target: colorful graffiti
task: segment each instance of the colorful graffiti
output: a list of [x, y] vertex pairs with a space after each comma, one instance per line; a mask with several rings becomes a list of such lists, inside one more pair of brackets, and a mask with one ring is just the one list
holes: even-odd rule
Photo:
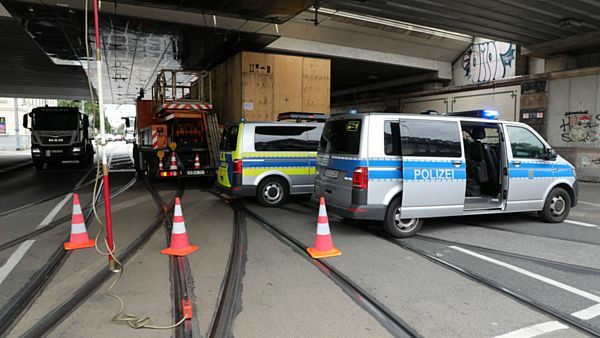
[[492, 41], [485, 41], [485, 42], [473, 44], [469, 48], [463, 55], [463, 63], [462, 68], [464, 69], [466, 78], [473, 83], [477, 83], [491, 81], [507, 77], [507, 68], [511, 68], [515, 59], [515, 45], [508, 43]]
[[583, 111], [579, 111], [565, 112], [562, 120], [562, 124], [560, 127], [562, 131], [561, 137], [564, 142], [593, 142], [599, 139], [599, 134], [597, 128], [600, 124], [600, 114], [594, 116], [587, 110]]

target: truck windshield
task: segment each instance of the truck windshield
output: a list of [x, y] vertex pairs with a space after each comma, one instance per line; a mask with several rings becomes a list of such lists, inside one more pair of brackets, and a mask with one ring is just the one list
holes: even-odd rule
[[79, 114], [78, 112], [70, 111], [55, 111], [39, 112], [39, 111], [34, 113], [33, 119], [33, 123], [34, 129], [41, 130], [76, 130], [78, 126]]

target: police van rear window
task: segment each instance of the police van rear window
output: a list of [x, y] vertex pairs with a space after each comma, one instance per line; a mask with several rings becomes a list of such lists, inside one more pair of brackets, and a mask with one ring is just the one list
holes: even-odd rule
[[362, 120], [334, 120], [326, 122], [319, 146], [319, 151], [334, 154], [348, 154], [355, 155], [359, 153]]
[[221, 139], [220, 149], [223, 151], [235, 151], [237, 147], [237, 139], [239, 128], [239, 126], [235, 125], [237, 126], [231, 126], [227, 127], [223, 134], [222, 141]]

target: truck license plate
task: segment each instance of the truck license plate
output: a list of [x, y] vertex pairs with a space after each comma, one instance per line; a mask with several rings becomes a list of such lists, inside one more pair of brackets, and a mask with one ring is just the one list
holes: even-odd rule
[[205, 173], [205, 171], [203, 170], [188, 170], [187, 173], [187, 175], [204, 175]]
[[325, 176], [331, 178], [338, 178], [339, 172], [340, 171], [330, 169], [326, 169], [324, 173]]

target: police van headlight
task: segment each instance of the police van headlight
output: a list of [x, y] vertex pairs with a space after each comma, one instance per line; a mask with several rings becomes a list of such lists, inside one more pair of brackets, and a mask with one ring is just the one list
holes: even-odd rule
[[75, 153], [76, 152], [80, 152], [80, 147], [73, 147], [72, 151]]

